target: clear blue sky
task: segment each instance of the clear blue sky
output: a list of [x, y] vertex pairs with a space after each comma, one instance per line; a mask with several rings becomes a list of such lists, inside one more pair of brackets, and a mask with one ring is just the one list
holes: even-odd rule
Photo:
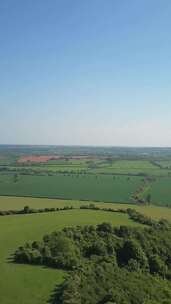
[[171, 146], [171, 0], [165, 0], [45, 0], [0, 0], [0, 143], [17, 144], [57, 144], [147, 146]]

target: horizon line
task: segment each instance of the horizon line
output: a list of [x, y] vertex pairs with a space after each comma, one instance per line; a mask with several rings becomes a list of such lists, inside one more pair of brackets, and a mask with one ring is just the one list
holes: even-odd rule
[[152, 148], [156, 149], [160, 148], [165, 149], [171, 149], [171, 146], [149, 146], [141, 145], [143, 146], [129, 145], [96, 145], [92, 145], [84, 144], [86, 145], [80, 144], [82, 145], [76, 144], [6, 144], [0, 143], [0, 146], [26, 146], [31, 147], [29, 146], [46, 147], [50, 147], [48, 146], [55, 147], [80, 147], [87, 148], [85, 147], [100, 148], [141, 148]]

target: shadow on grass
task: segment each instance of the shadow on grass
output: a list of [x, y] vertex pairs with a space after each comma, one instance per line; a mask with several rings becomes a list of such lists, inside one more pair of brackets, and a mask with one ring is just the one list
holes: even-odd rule
[[12, 264], [10, 263], [15, 263], [15, 256], [16, 255], [12, 254], [7, 258], [6, 257], [6, 262]]
[[48, 299], [47, 303], [52, 304], [60, 304], [62, 303], [61, 298], [63, 291], [63, 285], [65, 284], [61, 283], [63, 284], [57, 285], [56, 286], [54, 290], [50, 296], [49, 301]]
[[[67, 277], [67, 276], [68, 275], [64, 276], [64, 282], [60, 284], [56, 285], [53, 291], [50, 296], [50, 297], [47, 301], [48, 304], [60, 304], [62, 303], [61, 299], [63, 292], [64, 287], [64, 283]], [[47, 266], [48, 265], [37, 264], [33, 264], [23, 263], [25, 262], [20, 263], [15, 261], [15, 257], [14, 254], [12, 254], [6, 259], [7, 263], [13, 264], [24, 265], [29, 265], [33, 266], [33, 265], [38, 267], [47, 268], [45, 269], [50, 268], [54, 270], [55, 270], [55, 268]]]

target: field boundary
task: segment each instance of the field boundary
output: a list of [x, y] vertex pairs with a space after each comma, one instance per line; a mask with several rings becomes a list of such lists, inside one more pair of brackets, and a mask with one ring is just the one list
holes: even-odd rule
[[69, 201], [85, 202], [100, 203], [105, 203], [122, 204], [128, 204], [140, 206], [140, 204], [132, 202], [110, 201], [92, 200], [94, 199], [88, 200], [90, 199], [77, 199], [73, 198], [57, 197], [40, 196], [24, 195], [20, 195], [22, 196], [17, 195], [3, 194], [4, 195], [0, 195], [0, 197], [9, 197], [22, 198], [44, 199], [56, 200]]

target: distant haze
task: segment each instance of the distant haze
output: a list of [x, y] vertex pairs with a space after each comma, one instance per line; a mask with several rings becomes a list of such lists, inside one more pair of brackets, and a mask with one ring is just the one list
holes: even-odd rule
[[31, 1], [11, 0], [0, 0], [0, 144], [36, 144], [114, 146], [150, 146], [171, 147], [171, 20], [171, 1], [151, 0], [114, 1], [110, 0], [89, 0], [85, 1], [55, 0], [48, 1], [42, 0]]

